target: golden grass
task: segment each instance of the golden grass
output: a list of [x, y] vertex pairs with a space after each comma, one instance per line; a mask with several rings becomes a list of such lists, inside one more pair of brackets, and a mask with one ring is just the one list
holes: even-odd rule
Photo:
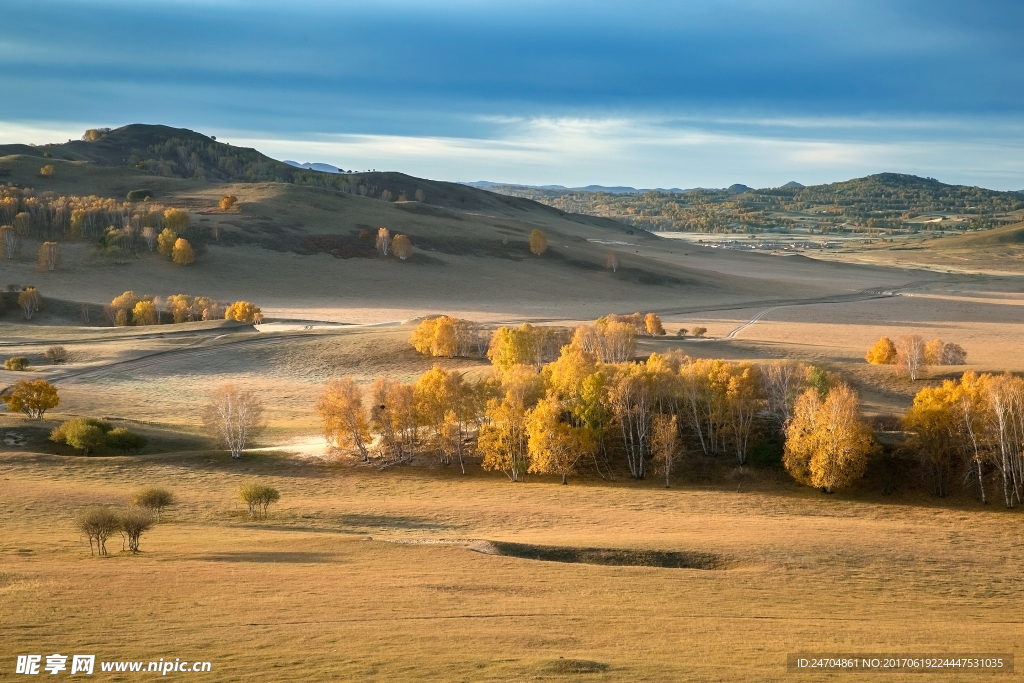
[[[877, 499], [865, 491], [827, 496], [770, 478], [742, 492], [682, 486], [667, 490], [654, 482], [578, 483], [566, 487], [542, 478], [515, 486], [474, 466], [464, 478], [450, 469], [373, 469], [252, 455], [234, 463], [221, 454], [185, 453], [137, 458], [81, 458], [8, 454], [0, 457], [0, 523], [3, 527], [0, 603], [5, 663], [18, 653], [90, 652], [102, 659], [186, 658], [212, 661], [216, 680], [567, 680], [784, 680], [787, 651], [883, 652], [1013, 652], [1021, 649], [1018, 515], [993, 508], [936, 507], [923, 500]], [[110, 558], [93, 558], [71, 523], [76, 511], [92, 503], [122, 503], [133, 489], [152, 484], [170, 485], [182, 500], [156, 529], [143, 536], [139, 557], [120, 552], [112, 539]], [[543, 562], [474, 552], [459, 544], [392, 542], [437, 539], [483, 539], [543, 545], [699, 552], [730, 559], [730, 568], [716, 571]], [[250, 522], [232, 500], [237, 484], [255, 475], [283, 491], [267, 522]]]

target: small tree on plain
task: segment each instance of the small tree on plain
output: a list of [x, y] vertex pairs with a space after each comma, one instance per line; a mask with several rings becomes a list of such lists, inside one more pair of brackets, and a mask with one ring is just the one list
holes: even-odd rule
[[158, 523], [163, 509], [172, 505], [176, 502], [176, 497], [170, 490], [158, 487], [147, 487], [136, 492], [131, 498], [132, 504], [149, 510], [156, 513]]
[[401, 234], [395, 236], [392, 241], [392, 248], [396, 256], [405, 261], [412, 253], [413, 248], [411, 242], [407, 236]]
[[105, 437], [105, 442], [107, 446], [120, 452], [124, 455], [143, 449], [148, 445], [148, 440], [145, 436], [122, 427], [110, 430]]
[[699, 327], [694, 327], [691, 331], [691, 335], [696, 338], [703, 338], [707, 332], [707, 328], [697, 326]]
[[269, 505], [280, 500], [280, 492], [275, 488], [254, 482], [242, 485], [239, 489], [239, 498], [247, 504], [250, 518], [266, 518]]
[[532, 253], [539, 256], [546, 252], [548, 246], [548, 242], [545, 234], [541, 230], [534, 228], [529, 235], [529, 246]]
[[892, 364], [896, 363], [897, 353], [896, 345], [887, 337], [883, 336], [870, 348], [865, 357], [866, 361], [871, 364]]
[[251, 391], [241, 390], [230, 384], [225, 384], [213, 392], [204, 412], [204, 422], [211, 437], [228, 449], [233, 459], [238, 459], [246, 444], [264, 428], [263, 415], [264, 409], [262, 401]]
[[899, 374], [909, 377], [912, 381], [916, 381], [925, 371], [927, 364], [925, 354], [925, 344], [919, 335], [907, 335], [899, 338], [896, 343], [897, 354], [895, 363]]
[[251, 323], [256, 323], [261, 322], [263, 318], [262, 313], [260, 308], [249, 302], [245, 301], [238, 301], [228, 306], [225, 310], [225, 319]]
[[680, 338], [684, 338], [686, 337], [689, 330], [686, 328], [680, 328], [677, 332], [676, 336]]
[[183, 238], [179, 238], [175, 241], [171, 255], [173, 262], [183, 266], [193, 264], [195, 260], [195, 254], [189, 242]]
[[57, 242], [48, 241], [42, 244], [38, 253], [38, 266], [40, 270], [47, 271], [54, 271], [62, 265], [60, 246]]
[[351, 447], [357, 449], [364, 462], [370, 460], [367, 445], [370, 436], [369, 429], [369, 421], [362, 400], [362, 392], [352, 378], [347, 377], [343, 379], [331, 378], [317, 402], [317, 410], [321, 418], [325, 437], [332, 446], [339, 448]]
[[23, 356], [15, 356], [7, 359], [4, 363], [4, 369], [10, 371], [25, 371], [29, 365], [28, 358]]
[[69, 355], [65, 347], [61, 346], [51, 346], [46, 349], [44, 353], [44, 357], [53, 364], [61, 364], [67, 362]]
[[667, 334], [658, 315], [652, 312], [646, 314], [644, 321], [646, 331], [648, 335], [655, 336], [663, 336]]
[[25, 287], [27, 288], [19, 294], [18, 303], [22, 309], [26, 320], [31, 320], [34, 315], [40, 308], [42, 303], [42, 299], [41, 295], [37, 289], [33, 287]]
[[47, 164], [40, 168], [39, 175], [42, 178], [51, 178], [55, 176], [56, 171], [53, 165]]
[[108, 555], [105, 545], [106, 540], [113, 534], [117, 532], [121, 526], [120, 516], [115, 510], [101, 506], [94, 506], [86, 509], [77, 517], [77, 525], [80, 531], [88, 537], [90, 545], [90, 554], [93, 554], [93, 541], [96, 541], [96, 554], [103, 555]]
[[82, 450], [84, 456], [88, 456], [89, 452], [105, 445], [107, 433], [112, 429], [108, 423], [88, 418], [76, 418], [64, 422], [50, 432], [49, 440], [59, 443], [63, 443], [73, 448]]
[[376, 247], [378, 251], [380, 251], [383, 256], [387, 256], [391, 247], [391, 242], [392, 240], [390, 232], [388, 228], [381, 226], [378, 231], [376, 241]]
[[234, 207], [238, 200], [237, 196], [231, 195], [225, 195], [220, 199], [219, 204], [220, 209], [225, 211], [229, 210]]
[[152, 527], [154, 522], [152, 514], [144, 508], [133, 506], [120, 512], [118, 516], [119, 522], [119, 531], [126, 537], [129, 550], [133, 553], [139, 553], [139, 540], [141, 535]]
[[27, 380], [16, 383], [10, 393], [0, 397], [10, 411], [24, 413], [31, 419], [41, 419], [46, 410], [56, 407], [59, 403], [59, 398], [56, 388], [44, 380], [27, 381]]

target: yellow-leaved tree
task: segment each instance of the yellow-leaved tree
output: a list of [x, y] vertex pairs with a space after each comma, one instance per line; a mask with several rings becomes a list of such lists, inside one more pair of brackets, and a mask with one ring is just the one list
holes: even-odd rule
[[529, 436], [527, 430], [527, 414], [537, 402], [542, 389], [542, 378], [531, 366], [517, 365], [503, 374], [503, 396], [499, 399], [491, 399], [487, 405], [484, 424], [479, 430], [478, 447], [483, 455], [482, 469], [504, 471], [513, 483], [524, 478], [529, 466]]
[[529, 246], [532, 253], [539, 256], [546, 252], [548, 244], [546, 235], [538, 229], [533, 229], [529, 235]]
[[369, 460], [367, 445], [370, 439], [369, 422], [362, 400], [362, 392], [351, 377], [331, 379], [317, 402], [317, 411], [323, 423], [324, 436], [330, 444], [337, 448], [355, 448], [365, 462]]
[[179, 265], [191, 265], [195, 260], [194, 252], [189, 242], [183, 238], [178, 238], [173, 245], [171, 256], [173, 261]]
[[896, 363], [897, 350], [895, 345], [892, 340], [887, 337], [883, 336], [869, 349], [865, 357], [866, 361], [871, 364], [880, 364], [887, 365]]
[[786, 430], [786, 439], [783, 462], [787, 470], [797, 481], [823, 490], [829, 493], [848, 486], [861, 477], [866, 469], [868, 458], [875, 446], [872, 434], [860, 418], [857, 395], [848, 385], [840, 383], [830, 389], [823, 401], [817, 388], [810, 388], [801, 395], [794, 406], [792, 419]]
[[562, 420], [562, 406], [555, 396], [549, 394], [546, 398], [540, 401], [527, 415], [526, 426], [528, 441], [529, 472], [534, 473], [561, 475], [563, 485], [567, 484], [567, 476], [574, 472], [580, 459], [593, 453], [595, 446], [594, 440], [586, 429], [574, 427]]
[[258, 324], [263, 321], [263, 316], [260, 308], [249, 302], [245, 301], [238, 301], [226, 307], [224, 315], [225, 319]]
[[169, 228], [164, 228], [157, 237], [157, 249], [159, 253], [170, 258], [178, 238], [177, 232]]

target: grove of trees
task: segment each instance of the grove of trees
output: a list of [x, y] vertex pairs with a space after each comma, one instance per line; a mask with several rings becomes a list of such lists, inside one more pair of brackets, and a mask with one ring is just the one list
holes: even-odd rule
[[883, 336], [866, 352], [865, 359], [869, 364], [893, 365], [897, 373], [914, 381], [924, 375], [928, 366], [959, 365], [966, 363], [967, 353], [960, 345], [953, 343], [946, 343], [937, 338], [926, 342], [918, 335], [906, 335], [899, 337], [894, 343], [890, 338]]

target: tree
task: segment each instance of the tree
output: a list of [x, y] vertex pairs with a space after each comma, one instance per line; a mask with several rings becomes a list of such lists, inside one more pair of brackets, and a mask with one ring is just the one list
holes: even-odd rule
[[934, 339], [929, 341], [925, 344], [924, 351], [925, 363], [928, 365], [961, 365], [966, 363], [966, 352], [960, 345], [952, 343], [945, 343], [940, 339]]
[[15, 227], [8, 225], [0, 227], [0, 249], [4, 258], [9, 259], [15, 259], [20, 250], [21, 239]]
[[792, 421], [787, 428], [783, 462], [788, 472], [798, 481], [831, 493], [838, 488], [847, 487], [862, 476], [866, 468], [868, 457], [874, 448], [872, 435], [859, 416], [857, 394], [844, 383], [831, 388], [823, 402], [816, 389], [807, 389], [796, 402]]
[[518, 365], [503, 373], [503, 397], [489, 400], [487, 404], [484, 423], [479, 430], [478, 447], [483, 454], [482, 469], [503, 471], [514, 482], [521, 481], [526, 475], [530, 462], [528, 446], [527, 414], [539, 398], [542, 388], [542, 378], [531, 366]]
[[392, 241], [390, 232], [387, 228], [382, 226], [378, 230], [376, 241], [376, 247], [378, 251], [380, 251], [383, 256], [387, 256], [391, 246], [391, 241]]
[[651, 438], [651, 450], [654, 463], [665, 476], [665, 487], [670, 488], [670, 476], [682, 447], [678, 439], [679, 434], [677, 416], [656, 415], [653, 422]]
[[753, 366], [732, 366], [726, 390], [726, 419], [729, 435], [740, 465], [745, 465], [754, 417], [764, 408], [764, 402], [760, 387], [759, 370]]
[[560, 403], [556, 397], [550, 395], [538, 403], [534, 409], [529, 412], [526, 422], [526, 429], [528, 438], [529, 472], [561, 475], [563, 485], [567, 484], [567, 476], [574, 472], [580, 459], [592, 453], [595, 445], [593, 440], [585, 429], [573, 427], [561, 419], [562, 412]]
[[883, 336], [870, 348], [864, 359], [870, 364], [878, 364], [888, 365], [896, 363], [897, 353], [896, 345], [887, 337]]
[[31, 419], [41, 419], [46, 410], [56, 407], [59, 403], [59, 397], [56, 388], [44, 380], [27, 380], [16, 383], [10, 393], [0, 397], [11, 412], [23, 412]]
[[105, 545], [106, 540], [121, 527], [120, 516], [113, 510], [107, 507], [93, 506], [84, 510], [77, 518], [77, 525], [80, 531], [88, 537], [90, 544], [90, 554], [93, 555], [93, 541], [96, 541], [96, 553], [102, 556], [108, 554]]
[[414, 194], [415, 200], [422, 203], [425, 202], [426, 197], [425, 192], [421, 189], [417, 189]]
[[707, 328], [703, 327], [694, 327], [691, 331], [691, 335], [695, 338], [703, 338], [707, 332]]
[[228, 320], [232, 320], [249, 323], [257, 323], [262, 322], [263, 318], [262, 313], [260, 308], [249, 302], [245, 301], [238, 301], [226, 307], [224, 317]]
[[606, 255], [606, 268], [613, 270], [613, 273], [617, 271], [621, 264], [621, 258], [618, 252], [614, 251], [608, 251]]
[[323, 423], [324, 434], [329, 444], [336, 448], [356, 448], [365, 463], [369, 459], [367, 444], [370, 439], [369, 424], [362, 400], [362, 392], [351, 377], [340, 379], [331, 379], [318, 399], [316, 409]]
[[151, 226], [146, 226], [141, 230], [141, 235], [147, 246], [149, 251], [153, 251], [157, 244], [158, 239], [156, 229]]
[[165, 229], [177, 234], [180, 234], [191, 227], [191, 221], [189, 215], [186, 211], [174, 208], [167, 208], [163, 214], [163, 225]]
[[48, 241], [42, 244], [38, 253], [38, 266], [40, 270], [47, 271], [53, 271], [62, 265], [60, 246], [57, 242]]
[[21, 356], [7, 358], [4, 363], [4, 369], [10, 371], [25, 371], [29, 365], [27, 357]]
[[61, 346], [51, 346], [46, 349], [44, 353], [44, 357], [53, 364], [61, 364], [67, 362], [69, 355], [65, 347]]
[[56, 172], [54, 166], [50, 164], [42, 166], [39, 172], [39, 176], [42, 178], [50, 178], [54, 177]]
[[105, 439], [106, 445], [126, 455], [134, 451], [138, 451], [144, 448], [148, 445], [148, 440], [144, 435], [133, 432], [125, 428], [115, 428], [107, 433]]
[[163, 509], [172, 505], [176, 502], [176, 498], [172, 491], [164, 488], [156, 487], [147, 487], [136, 492], [131, 498], [131, 504], [142, 507], [154, 512], [157, 516], [158, 523]]
[[110, 310], [113, 312], [114, 322], [117, 326], [125, 326], [129, 324], [131, 315], [135, 308], [143, 299], [135, 295], [133, 291], [129, 290], [118, 296], [113, 299], [110, 304]]
[[177, 232], [169, 228], [164, 228], [157, 237], [157, 249], [159, 253], [170, 258], [178, 238]]
[[394, 237], [392, 241], [392, 247], [394, 254], [402, 260], [406, 260], [412, 253], [412, 244], [407, 236], [400, 234]]
[[660, 317], [652, 312], [646, 314], [644, 321], [647, 334], [653, 336], [663, 336], [667, 334], [663, 326]]
[[922, 375], [926, 368], [925, 347], [923, 340], [919, 335], [902, 336], [897, 340], [896, 345], [897, 352], [895, 364], [899, 374], [909, 377], [911, 381], [915, 381]]
[[264, 428], [263, 415], [264, 409], [262, 401], [251, 391], [239, 389], [231, 384], [225, 384], [213, 392], [211, 398], [204, 411], [204, 422], [211, 436], [229, 450], [233, 459], [238, 459], [246, 444]]
[[959, 424], [952, 409], [956, 394], [956, 384], [947, 380], [941, 386], [925, 388], [916, 395], [912, 406], [903, 419], [904, 428], [914, 434], [912, 444], [921, 462], [927, 469], [930, 476], [933, 494], [939, 497], [946, 497], [955, 456], [961, 449]]
[[18, 298], [18, 304], [22, 309], [26, 320], [31, 320], [34, 315], [41, 307], [42, 303], [42, 299], [41, 295], [37, 289], [33, 287], [26, 287], [20, 294]]
[[137, 326], [145, 326], [157, 324], [158, 312], [154, 302], [151, 300], [141, 300], [136, 304], [132, 310], [132, 319]]
[[231, 195], [225, 195], [220, 199], [219, 204], [220, 209], [225, 211], [229, 210], [234, 207], [238, 200], [237, 196]]
[[534, 228], [529, 235], [529, 246], [532, 253], [539, 256], [546, 252], [548, 247], [546, 235], [541, 230]]
[[122, 511], [118, 516], [119, 520], [119, 529], [126, 538], [127, 536], [128, 548], [132, 553], [139, 553], [139, 540], [142, 534], [151, 528], [154, 522], [152, 515], [149, 511], [140, 507], [134, 506]]
[[49, 440], [59, 443], [63, 443], [75, 449], [82, 450], [83, 456], [88, 456], [90, 451], [95, 450], [105, 445], [107, 432], [111, 429], [110, 424], [87, 418], [76, 418], [64, 422], [52, 430], [49, 436]]
[[178, 238], [175, 242], [172, 249], [171, 257], [175, 264], [184, 266], [192, 264], [195, 260], [195, 254], [190, 244], [186, 239]]
[[372, 386], [371, 391], [372, 410], [371, 415], [374, 427], [381, 435], [381, 453], [386, 457], [390, 456], [392, 462], [401, 462], [411, 455], [415, 444], [418, 438], [419, 416], [416, 409], [415, 394], [413, 385], [396, 383], [385, 377], [379, 377]]
[[266, 519], [267, 515], [267, 507], [280, 499], [280, 493], [277, 489], [255, 482], [244, 484], [239, 488], [238, 494], [241, 500], [247, 504], [250, 518], [254, 517]]

